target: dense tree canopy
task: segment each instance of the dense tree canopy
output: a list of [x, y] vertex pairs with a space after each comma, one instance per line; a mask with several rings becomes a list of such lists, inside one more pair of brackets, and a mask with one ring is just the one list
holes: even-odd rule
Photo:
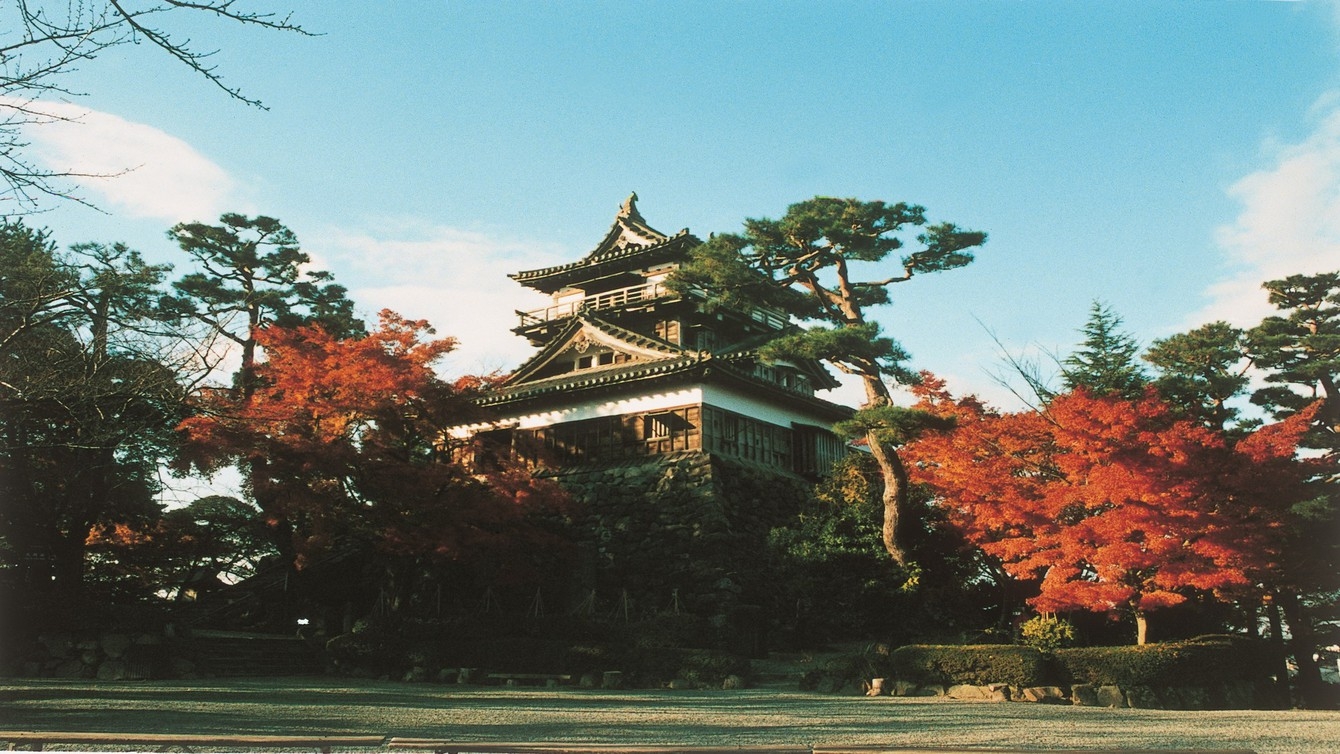
[[1269, 317], [1247, 334], [1248, 350], [1258, 366], [1267, 372], [1265, 379], [1270, 385], [1253, 395], [1253, 401], [1274, 410], [1277, 415], [1287, 415], [1297, 411], [1319, 398], [1324, 401], [1313, 446], [1340, 451], [1340, 272], [1307, 276], [1297, 275], [1264, 283], [1270, 302], [1280, 310], [1280, 315]]
[[1239, 419], [1240, 410], [1230, 402], [1244, 392], [1250, 381], [1248, 374], [1251, 363], [1246, 353], [1243, 331], [1224, 322], [1217, 321], [1186, 332], [1155, 340], [1143, 357], [1160, 372], [1154, 383], [1160, 395], [1187, 414], [1201, 419], [1214, 428], [1228, 428]]
[[478, 476], [452, 460], [443, 440], [447, 428], [479, 417], [470, 400], [475, 379], [448, 385], [437, 378], [431, 364], [455, 347], [453, 338], [430, 339], [427, 322], [407, 320], [384, 310], [379, 327], [368, 335], [340, 338], [318, 323], [290, 328], [273, 325], [256, 333], [267, 359], [256, 367], [256, 386], [249, 396], [227, 388], [202, 392], [195, 415], [182, 422], [191, 457], [205, 469], [241, 460], [252, 472], [250, 485], [268, 520], [287, 536], [300, 566], [313, 556], [349, 540], [369, 541], [385, 552], [444, 562], [468, 561], [501, 574], [506, 568], [526, 566], [550, 539], [531, 517], [560, 510], [565, 498], [551, 482], [535, 479], [519, 467], [503, 463], [487, 476]]
[[[759, 351], [764, 358], [816, 358], [860, 379], [866, 393], [866, 403], [846, 429], [866, 439], [884, 478], [882, 539], [889, 554], [902, 565], [908, 561], [904, 518], [909, 508], [906, 473], [896, 450], [936, 417], [895, 406], [888, 381], [914, 383], [917, 375], [905, 365], [910, 355], [893, 339], [882, 335], [880, 325], [868, 319], [868, 308], [890, 302], [890, 287], [922, 275], [964, 267], [974, 259], [971, 250], [986, 242], [985, 233], [963, 230], [952, 223], [928, 224], [924, 208], [912, 204], [820, 197], [790, 206], [782, 219], [747, 219], [743, 233], [717, 235], [694, 252], [692, 261], [676, 273], [671, 285], [681, 290], [706, 292], [708, 304], [738, 308], [773, 307], [813, 325], [781, 336]], [[907, 249], [909, 233], [915, 233], [915, 248]], [[890, 265], [889, 257], [896, 254], [899, 262]]]
[[1149, 380], [1139, 366], [1138, 357], [1140, 350], [1139, 344], [1122, 328], [1122, 319], [1107, 306], [1096, 301], [1092, 306], [1090, 316], [1082, 330], [1085, 337], [1081, 347], [1062, 361], [1062, 376], [1066, 387], [1072, 389], [1081, 388], [1096, 395], [1114, 395], [1129, 398], [1139, 397]]
[[151, 515], [157, 510], [158, 468], [173, 452], [172, 428], [181, 418], [184, 386], [200, 369], [181, 332], [152, 305], [167, 268], [145, 264], [137, 253], [121, 245], [79, 244], [68, 255], [58, 253], [47, 235], [14, 222], [0, 227], [0, 330], [0, 494], [6, 561], [19, 569], [34, 590], [77, 590], [82, 582], [85, 541], [95, 525]]
[[1153, 392], [1134, 399], [1079, 390], [1054, 397], [1042, 412], [995, 413], [973, 400], [954, 400], [937, 385], [936, 390], [923, 390], [925, 408], [956, 417], [956, 429], [923, 437], [907, 448], [916, 479], [932, 487], [973, 541], [1017, 578], [1039, 581], [1039, 594], [1030, 601], [1040, 612], [1079, 609], [1135, 615], [1144, 643], [1144, 619], [1150, 612], [1183, 602], [1196, 591], [1232, 596], [1257, 588], [1281, 556], [1284, 510], [1308, 496], [1309, 465], [1294, 458], [1297, 445], [1311, 417], [1306, 414], [1260, 429], [1240, 440], [1180, 416]]
[[172, 284], [177, 295], [164, 298], [164, 307], [180, 316], [196, 319], [237, 345], [242, 353], [235, 385], [245, 392], [251, 389], [251, 373], [257, 361], [256, 334], [271, 323], [287, 327], [317, 322], [333, 335], [350, 335], [363, 332], [364, 324], [353, 316], [353, 303], [347, 297], [345, 288], [333, 282], [330, 273], [305, 270], [311, 258], [301, 250], [296, 234], [273, 217], [259, 216], [252, 218], [228, 212], [220, 217], [219, 224], [185, 223], [174, 226], [168, 234], [195, 263], [197, 268]]

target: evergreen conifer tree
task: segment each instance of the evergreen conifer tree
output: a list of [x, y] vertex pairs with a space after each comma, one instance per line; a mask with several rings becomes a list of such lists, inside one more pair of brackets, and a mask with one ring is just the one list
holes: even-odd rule
[[1122, 319], [1105, 304], [1095, 301], [1092, 305], [1089, 319], [1081, 331], [1085, 337], [1079, 349], [1062, 362], [1062, 376], [1067, 389], [1083, 388], [1096, 395], [1129, 398], [1138, 397], [1148, 384], [1148, 379], [1136, 361], [1140, 348], [1135, 339], [1122, 329]]

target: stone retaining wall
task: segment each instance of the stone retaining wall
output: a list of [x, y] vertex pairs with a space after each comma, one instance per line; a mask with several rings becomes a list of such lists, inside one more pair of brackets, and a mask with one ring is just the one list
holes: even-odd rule
[[1263, 697], [1252, 683], [1245, 681], [1228, 682], [1206, 686], [1189, 686], [1158, 688], [1139, 686], [1124, 688], [1114, 685], [1077, 684], [1069, 686], [1016, 687], [1004, 684], [974, 685], [920, 685], [895, 679], [876, 679], [867, 686], [866, 695], [921, 696], [936, 696], [962, 700], [1002, 702], [1006, 701], [1120, 708], [1199, 710], [1222, 709], [1252, 709], [1259, 706]]
[[160, 633], [109, 632], [82, 634], [55, 633], [41, 635], [16, 661], [14, 672], [27, 677], [47, 677], [73, 679], [93, 679], [113, 681], [185, 676], [195, 670], [191, 662], [174, 656], [169, 647], [169, 638]]

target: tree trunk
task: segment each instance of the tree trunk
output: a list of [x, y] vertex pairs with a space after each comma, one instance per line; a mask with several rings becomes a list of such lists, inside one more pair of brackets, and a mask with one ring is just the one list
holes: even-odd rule
[[[903, 541], [902, 532], [906, 525], [902, 517], [907, 505], [909, 483], [905, 468], [895, 449], [881, 442], [876, 431], [872, 429], [866, 433], [867, 443], [881, 473], [884, 484], [882, 498], [884, 512], [882, 532], [882, 540], [885, 548], [895, 562], [904, 567], [908, 565], [909, 559]], [[892, 404], [892, 397], [881, 375], [877, 371], [873, 374], [861, 374], [867, 400], [866, 408]]]
[[1270, 636], [1271, 658], [1276, 679], [1275, 690], [1278, 697], [1283, 706], [1288, 706], [1290, 696], [1289, 687], [1289, 677], [1287, 663], [1287, 652], [1284, 641], [1282, 623], [1279, 606], [1276, 601], [1272, 600], [1267, 604], [1266, 608], [1270, 629]]
[[1148, 622], [1147, 615], [1144, 610], [1136, 609], [1134, 613], [1136, 623], [1137, 645], [1142, 646], [1147, 645], [1148, 629]]
[[1321, 709], [1327, 706], [1327, 690], [1314, 656], [1317, 644], [1310, 618], [1297, 594], [1290, 591], [1280, 591], [1279, 597], [1290, 631], [1290, 650], [1297, 666], [1296, 685], [1301, 706], [1311, 709]]
[[908, 483], [906, 470], [895, 450], [879, 442], [873, 431], [866, 435], [869, 446], [884, 479], [882, 499], [884, 512], [883, 519], [882, 538], [885, 549], [899, 566], [907, 566], [908, 557], [901, 538], [902, 514], [906, 506]]

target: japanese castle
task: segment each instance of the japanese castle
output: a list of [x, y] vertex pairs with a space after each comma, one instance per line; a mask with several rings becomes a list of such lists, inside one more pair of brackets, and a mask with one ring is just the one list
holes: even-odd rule
[[791, 324], [777, 311], [706, 311], [701, 295], [675, 293], [664, 282], [701, 241], [686, 229], [669, 236], [649, 226], [637, 209], [635, 193], [624, 202], [604, 238], [580, 260], [558, 266], [512, 273], [512, 280], [552, 297], [545, 308], [520, 313], [515, 331], [540, 349], [479, 402], [494, 417], [490, 423], [458, 428], [457, 437], [472, 436], [496, 450], [506, 449], [540, 467], [555, 470], [597, 466], [693, 451], [724, 457], [811, 479], [822, 475], [847, 448], [828, 428], [852, 410], [815, 396], [815, 391], [837, 387], [835, 378], [818, 362], [764, 362], [755, 349]]

